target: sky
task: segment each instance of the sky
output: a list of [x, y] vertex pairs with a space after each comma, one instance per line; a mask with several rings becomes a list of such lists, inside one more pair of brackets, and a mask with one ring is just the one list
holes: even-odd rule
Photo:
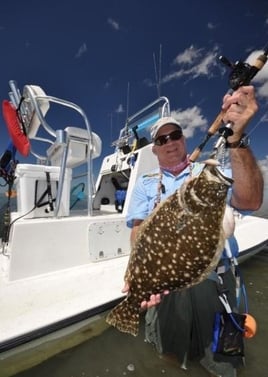
[[[14, 0], [0, 3], [0, 100], [9, 99], [9, 80], [15, 80], [20, 89], [29, 84], [38, 85], [49, 95], [76, 103], [86, 112], [92, 129], [102, 138], [103, 148], [101, 157], [94, 161], [95, 169], [99, 169], [103, 156], [114, 152], [111, 143], [118, 138], [119, 130], [124, 126], [126, 118], [156, 99], [159, 95], [168, 97], [173, 115], [182, 122], [187, 141], [189, 153], [198, 145], [221, 108], [222, 98], [229, 88], [228, 77], [230, 70], [219, 61], [219, 56], [224, 55], [233, 63], [239, 60], [254, 62], [256, 56], [268, 43], [268, 0], [227, 0], [221, 1], [209, 0], [100, 0], [96, 1], [84, 0], [41, 0]], [[259, 107], [259, 111], [248, 127], [253, 151], [267, 178], [268, 176], [268, 63], [254, 80]], [[53, 126], [81, 126], [73, 122], [73, 116], [54, 113]], [[4, 151], [10, 140], [4, 120], [0, 116], [0, 154]], [[31, 159], [17, 155], [18, 161], [31, 163]]]

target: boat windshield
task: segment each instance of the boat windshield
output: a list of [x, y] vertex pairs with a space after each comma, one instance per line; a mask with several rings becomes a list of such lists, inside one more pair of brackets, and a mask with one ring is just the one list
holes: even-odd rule
[[116, 149], [121, 149], [125, 147], [132, 147], [136, 144], [141, 147], [147, 144], [151, 143], [151, 139], [150, 130], [151, 126], [160, 118], [164, 116], [170, 116], [170, 111], [169, 102], [166, 97], [160, 97], [159, 99], [153, 102], [143, 109], [127, 119], [126, 123], [124, 128], [122, 128], [119, 135], [119, 139], [115, 141], [112, 145], [116, 147]]

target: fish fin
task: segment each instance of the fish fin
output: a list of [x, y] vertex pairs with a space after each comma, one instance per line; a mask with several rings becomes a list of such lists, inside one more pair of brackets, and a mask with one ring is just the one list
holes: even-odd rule
[[131, 306], [129, 302], [126, 298], [114, 308], [111, 311], [106, 318], [106, 322], [111, 325], [115, 327], [120, 331], [131, 334], [134, 336], [138, 336], [139, 322], [139, 318], [140, 314], [138, 310], [133, 310], [133, 306]]

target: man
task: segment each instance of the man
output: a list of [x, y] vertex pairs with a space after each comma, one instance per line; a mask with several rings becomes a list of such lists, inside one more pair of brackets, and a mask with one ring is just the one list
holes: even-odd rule
[[[241, 359], [224, 362], [214, 362], [210, 347], [212, 340], [214, 316], [216, 312], [222, 309], [218, 296], [217, 283], [214, 279], [208, 279], [196, 286], [181, 292], [173, 292], [161, 298], [160, 294], [152, 295], [149, 302], [141, 302], [141, 308], [153, 308], [146, 313], [146, 338], [154, 344], [160, 353], [174, 353], [183, 364], [187, 358], [199, 357], [203, 366], [214, 376], [231, 377], [236, 376], [236, 367], [241, 364]], [[158, 202], [166, 198], [181, 186], [190, 173], [190, 169], [185, 140], [179, 123], [171, 117], [159, 119], [151, 129], [151, 133], [153, 144], [152, 151], [157, 156], [160, 168], [150, 174], [140, 177], [134, 189], [127, 216], [127, 224], [132, 228], [131, 235], [131, 243], [135, 241], [136, 235], [141, 223], [154, 209]], [[223, 100], [224, 123], [232, 122], [233, 135], [227, 138], [227, 143], [230, 153], [233, 183], [230, 201], [230, 205], [240, 211], [247, 210], [252, 211], [258, 209], [262, 203], [263, 189], [263, 178], [252, 152], [245, 141], [245, 128], [258, 109], [253, 86], [245, 86], [240, 88], [231, 95], [226, 95]], [[235, 283], [231, 271], [227, 268], [221, 276], [223, 288], [228, 290], [228, 299], [231, 306], [235, 308]], [[195, 163], [190, 167], [194, 174], [200, 170], [200, 164]], [[127, 292], [129, 288], [127, 280], [122, 292]]]

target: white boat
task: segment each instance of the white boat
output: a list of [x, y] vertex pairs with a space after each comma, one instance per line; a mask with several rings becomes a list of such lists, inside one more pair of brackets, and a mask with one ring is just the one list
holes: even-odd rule
[[[132, 190], [138, 176], [156, 167], [157, 161], [151, 150], [148, 128], [157, 119], [170, 113], [169, 100], [165, 97], [159, 98], [129, 118], [114, 145], [114, 153], [104, 157], [95, 185], [92, 160], [101, 155], [101, 140], [91, 129], [85, 112], [76, 104], [47, 95], [39, 86], [25, 85], [21, 94], [15, 82], [11, 81], [10, 99], [6, 102], [5, 119], [9, 122], [8, 127], [16, 131], [12, 141], [25, 155], [30, 144], [30, 153], [36, 157], [36, 163], [18, 163], [15, 170], [16, 208], [10, 215], [10, 221], [3, 236], [0, 252], [0, 360], [1, 354], [48, 334], [104, 312], [114, 306], [122, 297], [121, 291], [130, 248], [129, 243], [130, 232], [126, 225], [125, 219]], [[235, 233], [239, 247], [239, 259], [244, 260], [268, 245], [268, 219], [250, 216], [237, 216]], [[47, 120], [50, 109], [55, 105], [78, 114], [81, 121], [81, 127], [68, 127], [64, 129], [57, 129], [53, 123]], [[86, 208], [79, 209], [71, 203], [71, 194], [76, 193], [78, 204], [82, 201], [82, 195], [86, 195]], [[37, 143], [44, 146], [45, 154], [36, 153], [32, 146]], [[19, 120], [15, 117], [14, 108], [18, 108]], [[19, 128], [23, 121], [26, 135]], [[85, 167], [85, 178], [81, 172], [81, 167]]]

